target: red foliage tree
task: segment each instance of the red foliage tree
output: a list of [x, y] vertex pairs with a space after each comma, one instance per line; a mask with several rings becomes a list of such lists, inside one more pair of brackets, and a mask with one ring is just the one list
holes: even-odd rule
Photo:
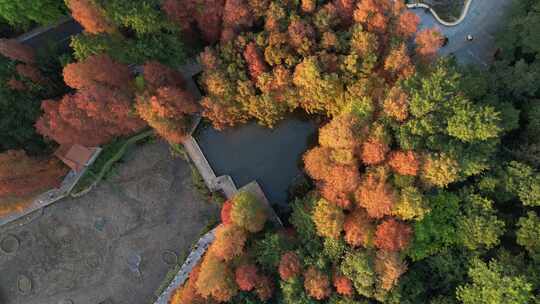
[[388, 165], [389, 164], [393, 171], [399, 174], [404, 175], [417, 176], [420, 164], [419, 163], [419, 159], [413, 151], [395, 151], [390, 154]]
[[264, 275], [260, 275], [256, 283], [255, 290], [255, 292], [260, 300], [264, 302], [269, 300], [271, 298], [274, 291], [274, 283], [272, 279], [268, 276]]
[[111, 33], [115, 32], [115, 28], [113, 24], [108, 20], [105, 14], [103, 9], [97, 6], [94, 1], [90, 0], [67, 0], [66, 3], [71, 11], [71, 15], [78, 23], [82, 25], [86, 32], [93, 34], [106, 33]]
[[278, 269], [281, 279], [286, 281], [297, 276], [301, 271], [301, 265], [300, 260], [296, 253], [290, 251], [283, 254], [280, 261]]
[[164, 0], [161, 7], [163, 12], [165, 13], [169, 20], [177, 24], [184, 33], [185, 34], [191, 34], [191, 23], [194, 22], [194, 16], [193, 16], [195, 1], [168, 0]]
[[319, 270], [312, 266], [304, 273], [304, 287], [308, 295], [313, 298], [317, 300], [322, 300], [328, 298], [332, 292], [330, 286], [330, 282], [328, 276]]
[[253, 81], [257, 81], [258, 77], [264, 72], [268, 71], [268, 67], [265, 62], [264, 58], [254, 42], [251, 42], [247, 45], [243, 55], [247, 63], [250, 75]]
[[386, 154], [389, 150], [389, 146], [385, 143], [379, 140], [372, 139], [367, 141], [362, 145], [361, 154], [361, 159], [364, 164], [369, 165], [375, 165], [380, 163], [384, 161]]
[[322, 196], [331, 202], [345, 209], [351, 208], [353, 194], [360, 182], [359, 169], [355, 166], [334, 166], [329, 170], [328, 174], [323, 178], [324, 184], [321, 190]]
[[438, 29], [432, 28], [430, 29], [425, 29], [419, 32], [416, 37], [415, 40], [417, 46], [416, 49], [416, 53], [420, 55], [423, 58], [427, 60], [434, 58], [437, 52], [442, 46], [444, 41], [443, 36]]
[[107, 55], [103, 54], [94, 55], [81, 62], [68, 64], [64, 69], [63, 74], [65, 83], [69, 86], [75, 89], [87, 89], [94, 88], [96, 85], [105, 86], [116, 89], [128, 89], [129, 84], [132, 79], [131, 73], [128, 66], [116, 62]]
[[365, 210], [361, 208], [357, 208], [346, 216], [344, 224], [345, 237], [344, 238], [347, 243], [353, 247], [357, 247], [361, 246], [368, 247], [372, 240], [375, 228], [372, 222], [369, 218]]
[[375, 234], [375, 238], [374, 243], [377, 248], [388, 251], [399, 251], [405, 249], [408, 245], [411, 239], [412, 234], [412, 230], [410, 226], [406, 224], [392, 218], [384, 221], [377, 227]]
[[221, 220], [224, 225], [228, 225], [232, 223], [231, 214], [233, 204], [232, 201], [228, 200], [223, 204], [221, 211]]
[[235, 274], [236, 282], [240, 290], [245, 291], [250, 291], [254, 288], [259, 279], [258, 270], [256, 266], [252, 264], [242, 264], [236, 269]]
[[145, 96], [140, 96], [136, 105], [136, 110], [140, 117], [148, 123], [151, 127], [155, 129], [158, 134], [171, 143], [179, 144], [182, 143], [185, 137], [189, 132], [191, 125], [190, 114], [198, 112], [198, 106], [192, 94], [183, 90], [171, 87], [162, 87], [157, 90], [154, 96], [149, 97]]
[[356, 1], [352, 0], [334, 0], [332, 5], [334, 5], [338, 15], [343, 25], [347, 26], [353, 22], [353, 18], [354, 6]]
[[211, 246], [210, 251], [218, 258], [222, 260], [229, 261], [235, 257], [240, 256], [244, 252], [244, 248], [247, 238], [246, 232], [242, 229], [233, 225], [220, 225], [216, 230], [215, 239]]
[[24, 83], [14, 78], [10, 78], [7, 82], [6, 84], [10, 89], [18, 91], [25, 91], [27, 88]]
[[245, 0], [226, 0], [223, 13], [223, 26], [226, 28], [230, 28], [234, 30], [239, 30], [245, 28], [251, 27], [254, 20], [253, 16], [248, 5]]
[[396, 195], [391, 186], [386, 183], [384, 178], [378, 175], [381, 174], [368, 173], [360, 185], [355, 194], [356, 201], [360, 206], [365, 208], [369, 216], [373, 218], [380, 218], [391, 214], [394, 203], [396, 200]]
[[288, 29], [289, 41], [290, 45], [297, 49], [304, 49], [309, 47], [313, 40], [315, 36], [315, 32], [311, 25], [307, 24], [300, 20], [293, 20], [289, 25]]
[[181, 73], [178, 71], [162, 64], [156, 61], [149, 61], [144, 64], [143, 69], [143, 75], [145, 83], [146, 88], [150, 90], [150, 91], [154, 91], [162, 87], [185, 88], [185, 81]]
[[333, 280], [334, 286], [336, 289], [337, 293], [341, 294], [341, 295], [349, 297], [353, 296], [354, 292], [352, 281], [348, 278], [347, 277], [336, 272], [334, 275]]
[[[222, 29], [222, 22], [225, 0], [200, 0], [195, 7], [195, 11], [193, 13], [199, 29], [201, 31], [206, 42], [213, 43], [219, 40], [221, 35]], [[200, 9], [202, 7], [205, 9]]]
[[115, 137], [129, 135], [139, 130], [145, 126], [145, 122], [131, 114], [131, 97], [120, 91], [116, 91], [105, 87], [97, 86], [91, 89], [80, 91], [74, 94], [65, 95], [60, 101], [46, 100], [42, 102], [43, 115], [39, 119], [36, 124], [37, 131], [41, 134], [52, 139], [61, 144], [78, 143], [87, 146], [97, 146], [109, 142]]
[[28, 64], [33, 64], [35, 61], [35, 56], [34, 51], [31, 47], [21, 44], [17, 40], [13, 39], [0, 39], [0, 54], [10, 59], [15, 61], [19, 61]]
[[417, 28], [420, 22], [420, 18], [414, 13], [410, 11], [404, 11], [399, 17], [396, 30], [398, 34], [403, 36], [406, 37], [411, 37], [417, 30]]
[[60, 185], [62, 178], [68, 173], [68, 168], [55, 158], [33, 158], [29, 156], [22, 150], [9, 150], [0, 154], [0, 198], [25, 196], [37, 193], [54, 188]]
[[381, 32], [385, 32], [389, 23], [388, 14], [392, 5], [390, 0], [361, 0], [354, 11], [354, 17], [355, 21], [359, 22], [367, 26], [369, 31]]
[[44, 84], [46, 81], [45, 77], [42, 74], [39, 69], [32, 65], [26, 64], [19, 64], [16, 66], [16, 70], [19, 75], [28, 79], [34, 83], [37, 84]]

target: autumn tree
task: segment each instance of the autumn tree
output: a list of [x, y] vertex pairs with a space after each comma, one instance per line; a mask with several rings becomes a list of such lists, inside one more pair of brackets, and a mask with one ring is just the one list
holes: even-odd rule
[[31, 47], [21, 44], [17, 40], [13, 39], [0, 39], [0, 54], [12, 60], [23, 62], [21, 63], [31, 64], [35, 63], [35, 55], [33, 50]]
[[145, 63], [143, 67], [143, 76], [145, 88], [151, 92], [155, 91], [160, 88], [165, 87], [171, 87], [181, 89], [185, 89], [185, 81], [182, 75], [179, 71], [169, 67], [155, 60], [152, 60]]
[[260, 275], [255, 284], [255, 288], [254, 291], [255, 293], [258, 297], [260, 301], [267, 301], [271, 299], [275, 288], [273, 280], [269, 276], [265, 275]]
[[304, 274], [304, 287], [308, 295], [313, 298], [317, 300], [322, 300], [330, 296], [331, 292], [330, 283], [328, 276], [321, 271], [314, 267], [309, 267]]
[[281, 279], [285, 281], [295, 277], [302, 272], [301, 264], [299, 258], [296, 253], [290, 251], [284, 253], [281, 257], [279, 264], [278, 271]]
[[405, 249], [409, 245], [413, 232], [411, 228], [407, 224], [397, 221], [394, 219], [389, 219], [384, 221], [379, 225], [377, 227], [375, 234], [374, 244], [377, 248], [393, 252], [398, 251]]
[[68, 168], [63, 165], [60, 161], [54, 158], [36, 158], [28, 156], [24, 150], [9, 150], [0, 154], [0, 198], [13, 197], [23, 197], [29, 195], [34, 195], [39, 193], [59, 186], [63, 178], [68, 173]]
[[220, 225], [217, 229], [215, 233], [215, 239], [210, 248], [210, 250], [215, 257], [225, 261], [229, 261], [233, 258], [241, 255], [244, 251], [244, 249], [247, 238], [246, 232], [241, 228], [237, 227], [233, 225]]
[[106, 33], [112, 33], [116, 31], [115, 27], [106, 15], [102, 7], [99, 6], [95, 1], [87, 0], [66, 0], [66, 3], [70, 10], [72, 15], [75, 20], [82, 25], [86, 32], [93, 34]]
[[56, 141], [61, 144], [78, 143], [87, 146], [97, 146], [109, 142], [115, 137], [129, 135], [144, 127], [144, 122], [131, 114], [131, 97], [120, 91], [116, 91], [103, 87], [97, 87], [92, 90], [86, 90], [66, 95], [59, 101], [45, 100], [42, 104], [43, 114], [36, 123], [36, 127], [39, 133]]
[[343, 227], [345, 232], [345, 241], [350, 245], [354, 247], [360, 247], [358, 246], [368, 247], [372, 243], [375, 230], [375, 228], [372, 222], [369, 218], [365, 210], [361, 208], [357, 208], [350, 213], [346, 215], [345, 220]]
[[150, 126], [155, 129], [158, 134], [171, 143], [179, 144], [182, 143], [185, 137], [191, 131], [191, 120], [190, 115], [197, 112], [198, 106], [192, 94], [183, 90], [171, 87], [162, 87], [157, 90], [154, 95], [139, 96], [135, 107], [138, 115]]
[[222, 223], [225, 225], [233, 224], [232, 223], [231, 214], [233, 203], [231, 200], [228, 200], [222, 204], [224, 205], [222, 206], [220, 215]]
[[213, 255], [212, 252], [207, 253], [202, 262], [199, 275], [196, 282], [197, 292], [206, 299], [210, 298], [210, 297], [220, 302], [226, 302], [232, 299], [238, 293], [238, 286], [236, 285], [234, 273], [228, 264], [223, 262], [221, 259]]
[[334, 286], [336, 289], [337, 293], [338, 293], [345, 296], [350, 297], [354, 295], [354, 290], [353, 285], [351, 280], [345, 276], [336, 272], [333, 277], [333, 282]]
[[415, 39], [417, 46], [416, 50], [417, 54], [421, 56], [426, 59], [430, 59], [434, 58], [436, 54], [439, 49], [443, 44], [443, 39], [442, 35], [439, 30], [434, 28], [424, 29], [418, 33]]
[[259, 279], [258, 271], [257, 267], [253, 264], [242, 264], [236, 268], [235, 274], [236, 282], [240, 290], [245, 291], [251, 291], [256, 285]]
[[231, 212], [231, 218], [233, 223], [238, 226], [243, 228], [252, 233], [259, 232], [264, 228], [268, 215], [264, 206], [253, 194], [246, 192], [239, 192], [233, 199], [233, 204]]
[[214, 303], [213, 299], [205, 299], [198, 293], [196, 284], [200, 273], [201, 264], [197, 264], [190, 272], [188, 281], [182, 287], [175, 290], [171, 296], [169, 300], [169, 304], [210, 304]]
[[417, 30], [417, 28], [420, 22], [420, 17], [411, 11], [408, 11], [408, 10], [400, 14], [398, 21], [397, 32], [401, 35], [405, 37], [409, 37], [415, 34]]
[[416, 176], [418, 172], [420, 165], [420, 160], [413, 151], [395, 151], [390, 154], [388, 163], [392, 169], [394, 171], [399, 174], [404, 175]]
[[355, 194], [356, 200], [360, 207], [362, 207], [366, 209], [368, 215], [373, 218], [380, 218], [391, 214], [396, 198], [395, 190], [386, 182], [385, 173], [377, 172], [370, 172], [365, 175], [364, 178]]
[[317, 228], [317, 232], [320, 236], [332, 238], [338, 238], [343, 230], [343, 225], [345, 218], [345, 216], [341, 208], [340, 208], [335, 205], [330, 203], [324, 199], [320, 199], [314, 209], [313, 214], [313, 220]]
[[378, 276], [378, 285], [383, 291], [388, 291], [394, 287], [398, 282], [399, 277], [405, 273], [408, 267], [397, 252], [393, 252], [381, 250], [376, 252], [376, 256], [374, 262], [374, 269]]
[[421, 220], [430, 210], [427, 200], [424, 197], [422, 193], [418, 188], [411, 186], [407, 186], [400, 189], [399, 199], [394, 206], [391, 214], [403, 220]]
[[260, 75], [268, 70], [266, 63], [263, 58], [261, 52], [258, 48], [255, 43], [252, 42], [247, 45], [245, 50], [243, 54], [245, 60], [246, 60], [251, 78], [256, 82]]
[[68, 64], [64, 69], [63, 73], [65, 83], [69, 86], [75, 89], [90, 89], [99, 86], [105, 86], [114, 89], [119, 89], [126, 90], [132, 80], [131, 73], [128, 66], [116, 62], [107, 55], [102, 54], [88, 57], [85, 61]]

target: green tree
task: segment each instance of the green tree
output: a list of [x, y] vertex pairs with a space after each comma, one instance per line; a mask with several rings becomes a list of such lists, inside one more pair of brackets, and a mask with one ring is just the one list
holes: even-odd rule
[[420, 260], [434, 254], [436, 254], [454, 245], [458, 242], [457, 225], [457, 220], [461, 214], [459, 208], [460, 200], [458, 196], [448, 192], [438, 192], [437, 194], [428, 196], [429, 204], [431, 208], [431, 212], [425, 216], [422, 220], [414, 223], [414, 237], [407, 254], [415, 261]]
[[457, 288], [456, 293], [458, 300], [465, 304], [491, 304], [495, 303], [516, 304], [520, 304], [529, 303], [532, 298], [532, 287], [530, 283], [526, 281], [524, 277], [507, 274], [503, 266], [495, 260], [485, 263], [478, 259], [474, 259], [471, 264], [468, 273], [471, 282]]
[[369, 252], [365, 250], [356, 250], [356, 251], [347, 253], [344, 258], [340, 266], [341, 273], [347, 277], [352, 281], [356, 291], [361, 295], [369, 298], [373, 296], [376, 279], [375, 273], [373, 267], [373, 258]]
[[460, 243], [470, 250], [489, 249], [499, 244], [499, 238], [504, 232], [505, 223], [497, 217], [496, 212], [493, 208], [493, 202], [476, 194], [467, 194], [463, 202], [463, 213], [458, 217], [457, 224], [457, 234]]
[[531, 257], [539, 262], [540, 262], [540, 217], [533, 211], [529, 211], [526, 216], [520, 218], [518, 222], [518, 228], [516, 232], [517, 239], [517, 243], [525, 248]]
[[67, 9], [63, 0], [19, 0], [15, 1], [9, 0], [0, 0], [0, 17], [8, 22], [12, 26], [16, 28], [26, 30], [35, 24], [42, 25], [48, 25], [54, 23], [67, 14]]

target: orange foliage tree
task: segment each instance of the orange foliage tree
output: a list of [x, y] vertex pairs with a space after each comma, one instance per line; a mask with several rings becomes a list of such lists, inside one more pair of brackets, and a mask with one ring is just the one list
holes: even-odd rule
[[385, 114], [389, 117], [401, 122], [405, 121], [409, 115], [408, 102], [408, 98], [407, 94], [397, 87], [395, 87], [390, 90], [383, 103], [383, 110]]
[[39, 193], [59, 186], [63, 177], [68, 173], [68, 168], [55, 158], [33, 158], [29, 156], [23, 150], [9, 150], [0, 154], [0, 198], [25, 196]]
[[70, 10], [73, 17], [78, 23], [82, 25], [85, 31], [92, 34], [107, 33], [111, 33], [115, 32], [115, 28], [113, 24], [108, 20], [103, 9], [96, 4], [95, 1], [89, 0], [66, 0], [66, 3]]
[[215, 233], [215, 239], [210, 248], [210, 251], [218, 258], [225, 261], [229, 261], [233, 258], [239, 256], [244, 252], [244, 248], [247, 238], [246, 232], [242, 229], [236, 226], [232, 225], [220, 225], [217, 229]]
[[395, 151], [390, 154], [388, 165], [392, 168], [392, 170], [399, 174], [404, 175], [416, 176], [418, 174], [419, 166], [419, 159], [413, 151]]
[[336, 289], [337, 293], [349, 297], [353, 296], [354, 292], [353, 284], [351, 280], [347, 277], [337, 272], [334, 275], [333, 280], [334, 286]]
[[300, 260], [297, 254], [291, 251], [284, 253], [281, 257], [278, 269], [281, 279], [286, 281], [297, 276], [301, 271], [301, 265]]
[[406, 37], [411, 37], [417, 30], [417, 28], [420, 22], [420, 20], [419, 16], [414, 13], [410, 11], [404, 11], [399, 17], [397, 24], [397, 30], [398, 34], [399, 34]]
[[416, 52], [425, 59], [429, 60], [434, 58], [438, 50], [442, 47], [443, 43], [443, 37], [439, 30], [432, 28], [428, 29], [425, 29], [419, 32], [416, 37], [415, 41], [417, 45]]
[[268, 68], [262, 56], [261, 52], [253, 41], [247, 45], [243, 54], [244, 58], [247, 62], [250, 75], [253, 80], [256, 81], [260, 75], [268, 70]]
[[367, 247], [372, 241], [373, 236], [375, 228], [372, 222], [369, 218], [365, 210], [361, 208], [357, 208], [347, 215], [344, 222], [345, 240], [348, 244], [354, 247], [362, 246]]
[[355, 195], [356, 200], [360, 207], [362, 207], [366, 209], [368, 215], [373, 218], [380, 218], [391, 214], [393, 206], [396, 200], [396, 195], [393, 189], [385, 180], [384, 174], [370, 172], [367, 173], [356, 192]]
[[238, 286], [236, 285], [234, 273], [229, 264], [225, 263], [219, 258], [213, 255], [211, 251], [207, 253], [202, 262], [200, 271], [196, 283], [197, 292], [206, 299], [212, 298], [220, 302], [226, 302], [231, 300], [238, 292]]
[[374, 243], [377, 248], [388, 251], [398, 251], [402, 250], [406, 248], [410, 242], [412, 234], [412, 228], [408, 225], [404, 223], [391, 218], [384, 221], [379, 225], [377, 227], [375, 234], [375, 238]]
[[382, 290], [388, 291], [397, 284], [399, 277], [406, 272], [407, 266], [403, 260], [400, 257], [399, 253], [381, 250], [379, 250], [376, 255], [374, 263], [374, 269], [378, 276], [378, 284]]
[[158, 88], [165, 87], [185, 88], [185, 80], [180, 72], [156, 61], [149, 61], [144, 64], [143, 69], [143, 75], [145, 86], [148, 90], [153, 91], [157, 90]]
[[304, 274], [304, 287], [308, 295], [313, 298], [317, 300], [321, 300], [325, 299], [330, 296], [331, 292], [330, 283], [328, 276], [321, 271], [312, 266], [307, 269], [307, 270]]
[[199, 276], [201, 265], [199, 264], [193, 268], [189, 276], [189, 280], [185, 283], [183, 287], [176, 289], [169, 300], [169, 304], [212, 304], [216, 302], [211, 299], [205, 299], [198, 293], [196, 285]]

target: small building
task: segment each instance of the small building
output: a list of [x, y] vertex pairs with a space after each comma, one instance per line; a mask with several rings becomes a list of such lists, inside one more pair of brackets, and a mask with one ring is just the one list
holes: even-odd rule
[[85, 166], [89, 165], [96, 152], [97, 148], [91, 148], [85, 147], [79, 144], [73, 144], [69, 145], [62, 145], [56, 150], [54, 154], [69, 167], [76, 172], [80, 172]]

